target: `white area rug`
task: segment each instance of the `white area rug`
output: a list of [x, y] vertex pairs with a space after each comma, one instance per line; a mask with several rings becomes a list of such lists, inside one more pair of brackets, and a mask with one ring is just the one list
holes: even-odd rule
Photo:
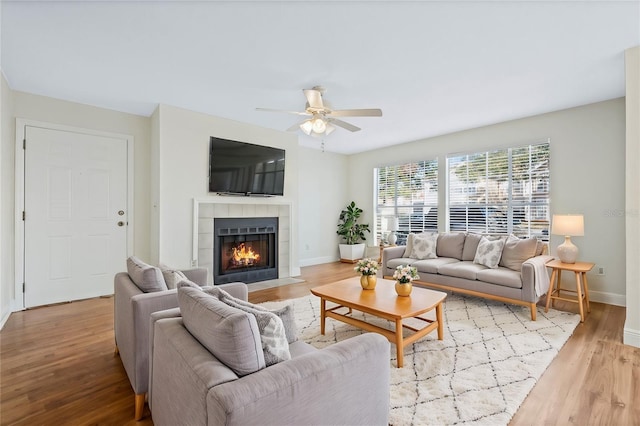
[[[391, 344], [390, 359], [391, 364], [390, 425], [452, 425], [457, 424], [506, 425], [510, 420], [544, 371], [573, 332], [579, 321], [579, 315], [554, 310], [544, 313], [544, 309], [538, 308], [537, 321], [531, 321], [529, 308], [458, 295], [449, 295], [446, 300], [444, 313], [445, 339], [438, 342], [436, 330], [404, 350], [404, 369], [396, 368], [396, 347]], [[358, 328], [327, 318], [325, 336], [320, 335], [319, 313], [320, 302], [318, 297], [310, 296], [282, 302], [272, 302], [265, 305], [278, 305], [294, 302], [299, 338], [320, 348], [362, 333]], [[390, 323], [353, 310], [355, 317], [392, 328]]]

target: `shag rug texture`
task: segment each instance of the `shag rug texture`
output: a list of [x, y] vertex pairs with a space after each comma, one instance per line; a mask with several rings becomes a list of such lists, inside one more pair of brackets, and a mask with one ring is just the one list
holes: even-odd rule
[[[550, 309], [546, 314], [543, 308], [538, 308], [537, 321], [531, 321], [529, 308], [472, 297], [450, 294], [444, 302], [444, 340], [438, 341], [436, 330], [404, 349], [404, 368], [396, 368], [396, 347], [392, 343], [390, 352], [391, 374], [390, 405], [390, 425], [507, 425], [530, 391], [579, 323], [579, 315]], [[299, 338], [319, 349], [365, 332], [350, 325], [328, 318], [326, 322], [326, 335], [320, 335], [320, 299], [312, 295], [280, 302], [270, 302], [264, 305], [274, 307], [289, 303], [294, 303]], [[352, 316], [392, 329], [390, 322], [354, 310]], [[417, 326], [424, 327], [424, 322], [413, 320]]]

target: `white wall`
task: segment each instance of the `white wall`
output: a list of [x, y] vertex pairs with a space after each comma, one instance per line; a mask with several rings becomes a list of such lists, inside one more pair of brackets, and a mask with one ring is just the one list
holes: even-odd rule
[[13, 95], [0, 69], [0, 185], [1, 189], [0, 206], [0, 329], [11, 313], [11, 302], [14, 298], [14, 197], [14, 156], [15, 122], [13, 115]]
[[308, 148], [300, 147], [299, 154], [299, 244], [300, 266], [306, 266], [331, 262], [339, 260], [338, 246], [339, 242], [339, 237], [336, 233], [338, 218], [341, 211], [350, 201], [348, 191], [348, 181], [349, 177], [347, 161], [347, 156]]
[[[372, 191], [362, 190], [373, 186], [373, 168], [380, 165], [393, 164], [438, 157], [440, 170], [444, 171], [447, 154], [521, 145], [550, 139], [551, 213], [582, 213], [585, 217], [585, 236], [572, 239], [580, 250], [579, 260], [595, 262], [596, 266], [588, 276], [591, 299], [613, 304], [625, 305], [625, 223], [623, 215], [618, 215], [625, 209], [625, 177], [624, 173], [625, 153], [625, 107], [624, 98], [608, 101], [512, 121], [381, 149], [350, 156], [348, 162], [350, 193], [354, 200], [365, 209], [364, 221], [373, 223], [374, 200]], [[551, 244], [552, 255], [563, 238], [552, 236]], [[440, 184], [440, 205], [445, 205], [445, 186]], [[595, 273], [598, 267], [604, 267], [606, 275], [600, 277]], [[569, 287], [570, 274], [563, 274]]]
[[[176, 267], [188, 267], [198, 254], [193, 252], [193, 199], [224, 203], [228, 202], [230, 197], [208, 194], [209, 145], [211, 136], [282, 148], [286, 150], [285, 180], [284, 196], [262, 199], [264, 203], [277, 203], [288, 202], [292, 204], [291, 231], [291, 267], [299, 272], [297, 235], [298, 223], [298, 142], [295, 134], [273, 130], [161, 104], [156, 112], [158, 118], [152, 120], [157, 129], [152, 132], [158, 138], [152, 142], [157, 145], [157, 152], [159, 168], [159, 179], [152, 184], [158, 186], [158, 223], [160, 232], [157, 251], [159, 259], [154, 259]], [[244, 197], [249, 204], [254, 204], [258, 198]]]
[[640, 46], [625, 51], [626, 86], [626, 207], [624, 216], [626, 221], [626, 284], [627, 303], [626, 318], [624, 330], [624, 343], [635, 346], [640, 348], [640, 208]]

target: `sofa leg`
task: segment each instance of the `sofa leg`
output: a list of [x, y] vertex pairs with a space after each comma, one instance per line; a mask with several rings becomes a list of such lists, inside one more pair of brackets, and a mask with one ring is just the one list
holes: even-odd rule
[[538, 306], [534, 303], [531, 303], [530, 306], [531, 313], [531, 317], [532, 321], [536, 321], [537, 307]]
[[145, 393], [141, 393], [143, 394], [136, 394], [135, 397], [135, 420], [138, 421], [142, 419], [143, 412], [144, 408], [145, 398]]

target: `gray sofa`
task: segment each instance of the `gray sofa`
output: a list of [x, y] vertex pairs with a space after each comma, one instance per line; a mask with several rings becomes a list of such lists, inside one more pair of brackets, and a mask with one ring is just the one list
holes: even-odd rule
[[[134, 392], [134, 419], [139, 420], [142, 416], [149, 379], [149, 349], [150, 319], [151, 313], [177, 307], [178, 302], [176, 289], [170, 289], [145, 293], [134, 282], [129, 274], [121, 271], [114, 276], [114, 329], [116, 348], [116, 352], [120, 357]], [[182, 271], [189, 280], [199, 285], [207, 286], [207, 268], [196, 268]], [[225, 286], [226, 290], [238, 298], [247, 297], [246, 285], [230, 284]]]
[[[498, 267], [492, 268], [474, 262], [481, 236], [477, 234], [453, 233], [455, 232], [438, 234], [436, 248], [437, 257], [426, 259], [411, 257], [413, 253], [411, 245], [416, 235], [410, 233], [406, 245], [384, 248], [382, 256], [382, 275], [390, 279], [398, 265], [410, 265], [416, 267], [420, 277], [414, 284], [442, 290], [462, 293], [530, 307], [532, 321], [536, 319], [536, 302], [548, 291], [549, 280], [545, 265], [552, 257], [545, 254], [549, 251], [546, 243], [531, 241], [511, 241], [505, 244]], [[525, 255], [520, 248], [526, 244], [535, 246], [534, 250]], [[513, 261], [519, 256], [519, 261]]]
[[[248, 344], [238, 354], [237, 358], [251, 359], [255, 346], [260, 353], [260, 336], [255, 340], [256, 319], [250, 314], [212, 300], [192, 301], [193, 289], [179, 288], [180, 309], [154, 313], [152, 317], [153, 324], [149, 394], [149, 403], [155, 425], [312, 425], [317, 424], [388, 425], [390, 367], [389, 356], [390, 344], [384, 337], [375, 333], [368, 333], [345, 340], [319, 350], [301, 341], [295, 340], [288, 344], [291, 358], [250, 372], [236, 373], [235, 359], [223, 362], [207, 348], [224, 352], [230, 338], [242, 336], [240, 344]], [[225, 339], [215, 341], [217, 335], [227, 332]]]

